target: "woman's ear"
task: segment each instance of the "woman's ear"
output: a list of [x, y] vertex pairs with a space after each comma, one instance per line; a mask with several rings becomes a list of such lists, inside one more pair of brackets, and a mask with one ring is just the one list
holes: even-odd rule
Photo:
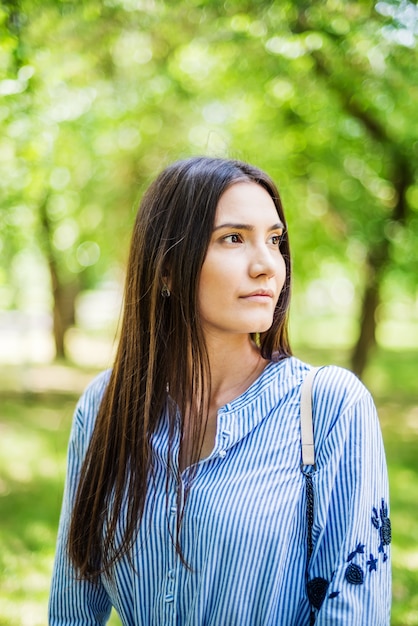
[[166, 269], [165, 269], [162, 275], [162, 284], [161, 293], [162, 297], [166, 298], [170, 297], [171, 293], [171, 281], [170, 272]]

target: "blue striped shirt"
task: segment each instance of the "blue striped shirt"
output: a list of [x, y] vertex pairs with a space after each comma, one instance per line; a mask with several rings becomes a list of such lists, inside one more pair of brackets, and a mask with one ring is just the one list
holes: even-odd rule
[[[155, 458], [155, 487], [150, 487], [144, 515], [132, 553], [133, 568], [126, 557], [117, 562], [110, 580], [103, 577], [98, 585], [75, 580], [66, 552], [69, 520], [80, 468], [94, 425], [96, 413], [108, 379], [108, 372], [101, 375], [89, 386], [77, 405], [69, 443], [68, 469], [50, 597], [49, 616], [51, 626], [105, 624], [113, 605], [125, 626], [309, 626], [309, 605], [306, 588], [307, 528], [305, 479], [301, 471], [300, 412], [300, 389], [309, 366], [292, 357], [279, 362], [270, 362], [261, 375], [242, 395], [219, 409], [215, 447], [209, 456], [198, 463], [186, 507], [181, 532], [181, 545], [190, 570], [183, 566], [170, 539], [176, 528], [177, 504], [177, 483], [170, 484], [168, 510], [165, 490], [168, 441], [168, 425], [164, 415], [152, 439]], [[388, 489], [386, 463], [378, 419], [370, 394], [356, 377], [346, 370], [332, 366], [319, 370], [313, 386], [313, 404], [317, 468], [313, 475], [315, 502], [312, 557], [309, 568], [317, 626], [383, 626], [389, 624], [390, 602], [390, 527], [388, 517]], [[188, 467], [180, 476], [186, 485], [191, 473]]]

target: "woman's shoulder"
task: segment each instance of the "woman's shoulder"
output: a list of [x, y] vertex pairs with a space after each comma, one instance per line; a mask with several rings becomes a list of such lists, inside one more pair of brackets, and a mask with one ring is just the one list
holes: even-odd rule
[[344, 438], [351, 428], [352, 424], [357, 423], [362, 428], [375, 423], [377, 417], [376, 410], [372, 396], [360, 379], [351, 371], [342, 367], [334, 365], [329, 365], [318, 368], [315, 377], [312, 390], [312, 402], [316, 436], [318, 443], [333, 432], [340, 433], [339, 437]]
[[313, 368], [316, 370], [312, 388], [312, 399], [314, 412], [324, 413], [336, 417], [354, 407], [363, 401], [368, 404], [373, 403], [370, 393], [360, 379], [351, 371], [343, 367], [331, 364], [319, 366], [314, 366], [293, 356], [285, 359], [281, 367], [277, 367], [277, 376], [289, 385], [293, 393], [299, 393], [306, 376]]
[[112, 371], [111, 367], [109, 369], [102, 371], [93, 378], [87, 386], [84, 391], [82, 397], [86, 395], [102, 395], [109, 381]]
[[98, 374], [88, 385], [78, 401], [75, 414], [75, 421], [78, 426], [84, 430], [89, 430], [93, 428], [95, 419], [101, 402], [109, 381], [112, 369], [108, 369]]
[[331, 403], [338, 406], [342, 409], [343, 407], [347, 408], [352, 405], [356, 404], [359, 400], [366, 397], [370, 397], [370, 393], [363, 383], [352, 371], [337, 365], [326, 365], [318, 368], [315, 378], [313, 389], [313, 398], [319, 400], [324, 403]]
[[312, 369], [316, 370], [313, 388], [319, 392], [335, 395], [347, 400], [351, 398], [355, 401], [356, 398], [368, 393], [367, 389], [357, 376], [351, 371], [341, 366], [330, 364], [319, 365], [319, 366], [308, 363], [294, 356], [281, 360], [276, 361], [279, 376], [286, 378], [291, 378], [301, 384], [307, 375]]
[[349, 370], [343, 367], [331, 364], [319, 365], [313, 365], [301, 359], [294, 356], [283, 358], [272, 358], [272, 375], [282, 380], [292, 380], [296, 386], [302, 384], [306, 376], [312, 369], [316, 370], [314, 385], [314, 389], [317, 388], [328, 393], [334, 393], [346, 395], [360, 395], [368, 392], [363, 384], [355, 374]]

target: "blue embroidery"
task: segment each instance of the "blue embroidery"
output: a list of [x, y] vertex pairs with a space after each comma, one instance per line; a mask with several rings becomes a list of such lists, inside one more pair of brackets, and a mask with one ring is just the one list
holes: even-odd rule
[[364, 580], [364, 573], [362, 569], [358, 564], [350, 563], [347, 568], [345, 574], [345, 579], [350, 583], [355, 585], [359, 585], [363, 584]]
[[359, 543], [354, 551], [349, 554], [347, 558], [347, 562], [351, 561], [357, 554], [364, 554], [364, 548], [365, 546], [363, 544]]
[[327, 580], [321, 577], [317, 577], [307, 582], [307, 592], [309, 600], [312, 606], [319, 610], [320, 609], [325, 598], [329, 583]]
[[376, 558], [374, 558], [373, 554], [370, 553], [370, 558], [367, 562], [366, 564], [369, 568], [369, 572], [376, 571], [377, 571], [377, 563], [378, 559]]
[[[388, 515], [388, 508], [383, 498], [379, 511], [373, 506], [371, 520], [373, 526], [379, 533], [379, 539], [378, 554], [382, 554], [382, 559], [384, 563], [389, 559], [384, 547], [391, 543], [391, 524]], [[354, 585], [364, 585], [365, 573], [361, 566], [354, 562], [355, 557], [365, 554], [365, 544], [359, 542], [354, 550], [349, 553], [346, 561], [348, 564], [345, 571], [344, 577], [347, 582]], [[330, 583], [325, 579], [321, 577], [317, 577], [308, 582], [307, 589], [309, 600], [312, 606], [319, 610], [326, 596]], [[366, 567], [369, 573], [377, 570], [379, 557], [370, 552], [369, 558], [366, 562]], [[340, 590], [332, 591], [328, 596], [329, 599], [334, 599], [340, 594]]]
[[364, 573], [361, 567], [356, 564], [351, 562], [356, 556], [360, 554], [364, 554], [365, 545], [361, 543], [358, 543], [356, 549], [348, 554], [347, 561], [350, 563], [347, 568], [345, 572], [345, 577], [346, 581], [350, 583], [355, 585], [359, 585], [363, 584], [364, 580]]
[[378, 548], [378, 552], [383, 554], [383, 562], [386, 562], [388, 558], [385, 552], [384, 547], [391, 543], [391, 524], [390, 519], [388, 516], [388, 508], [383, 498], [381, 504], [379, 513], [374, 506], [372, 510], [373, 514], [371, 518], [371, 521], [373, 525], [379, 532], [380, 543]]

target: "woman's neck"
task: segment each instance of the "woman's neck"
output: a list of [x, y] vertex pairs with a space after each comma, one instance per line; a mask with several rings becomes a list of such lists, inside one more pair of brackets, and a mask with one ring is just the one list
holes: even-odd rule
[[[236, 336], [230, 341], [220, 340], [212, 337], [206, 340], [211, 377], [210, 382], [210, 397], [204, 400], [204, 408], [207, 418], [199, 446], [199, 458], [206, 458], [210, 453], [214, 446], [217, 428], [217, 414], [219, 409], [239, 396], [256, 380], [269, 362], [262, 357], [258, 348], [249, 336], [242, 337]], [[179, 464], [181, 471], [192, 462], [194, 444], [191, 439], [190, 422], [196, 413], [194, 406], [189, 406], [185, 413], [183, 441]], [[194, 401], [198, 404], [199, 400], [195, 397]]]
[[230, 341], [208, 341], [208, 351], [211, 376], [211, 396], [209, 401], [211, 410], [216, 410], [240, 395], [256, 380], [269, 362], [261, 356], [259, 349], [254, 343], [249, 336], [234, 338]]

